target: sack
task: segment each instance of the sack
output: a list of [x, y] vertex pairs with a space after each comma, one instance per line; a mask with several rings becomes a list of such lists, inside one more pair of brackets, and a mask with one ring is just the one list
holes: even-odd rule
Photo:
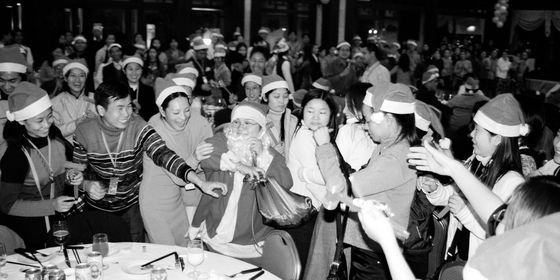
[[263, 223], [276, 228], [292, 228], [297, 227], [306, 222], [317, 212], [312, 203], [310, 198], [296, 194], [283, 188], [274, 178], [264, 178], [253, 181], [253, 187], [256, 194], [256, 198], [258, 210], [263, 217]]

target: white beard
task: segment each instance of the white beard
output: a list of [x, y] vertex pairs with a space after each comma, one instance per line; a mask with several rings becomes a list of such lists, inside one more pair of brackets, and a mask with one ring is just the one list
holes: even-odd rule
[[235, 154], [239, 158], [240, 162], [244, 164], [249, 166], [253, 166], [253, 155], [251, 150], [249, 140], [251, 138], [246, 135], [242, 135], [235, 132], [230, 127], [226, 127], [224, 131], [225, 135], [227, 139], [227, 144], [228, 150]]

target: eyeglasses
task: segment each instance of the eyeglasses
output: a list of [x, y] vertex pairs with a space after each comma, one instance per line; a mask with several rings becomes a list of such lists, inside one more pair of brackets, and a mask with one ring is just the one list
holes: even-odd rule
[[253, 121], [247, 120], [243, 120], [236, 119], [231, 122], [231, 126], [235, 128], [240, 128], [241, 126], [246, 127], [254, 126], [259, 125], [259, 124]]
[[477, 92], [479, 89], [480, 88], [465, 88], [466, 92]]

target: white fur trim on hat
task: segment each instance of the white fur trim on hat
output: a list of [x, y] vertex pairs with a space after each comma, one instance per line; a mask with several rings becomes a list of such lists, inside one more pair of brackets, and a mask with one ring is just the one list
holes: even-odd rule
[[44, 111], [52, 106], [51, 100], [47, 94], [41, 98], [30, 104], [24, 108], [18, 111], [14, 112], [7, 111], [6, 116], [9, 121], [23, 121], [34, 117], [38, 115]]
[[193, 49], [196, 51], [201, 50], [208, 49], [208, 46], [206, 44], [202, 43], [203, 44], [194, 44]]
[[380, 108], [381, 111], [398, 114], [410, 114], [415, 112], [415, 104], [413, 103], [407, 103], [394, 101], [385, 99], [382, 104]]
[[473, 117], [474, 122], [481, 126], [485, 129], [493, 133], [506, 137], [518, 137], [524, 134], [521, 133], [528, 133], [528, 127], [524, 124], [510, 126], [501, 124], [495, 121], [479, 110], [476, 114], [474, 118]]
[[417, 128], [427, 132], [431, 123], [430, 121], [425, 119], [421, 116], [419, 114], [415, 113], [415, 125]]
[[416, 47], [418, 46], [417, 42], [416, 42], [413, 40], [408, 40], [407, 43], [408, 44], [412, 45]]
[[127, 64], [132, 63], [136, 63], [140, 65], [142, 67], [144, 66], [144, 62], [138, 57], [132, 56], [122, 60], [124, 61], [122, 63], [123, 69], [123, 71]]
[[241, 81], [242, 86], [243, 85], [247, 82], [253, 82], [259, 85], [260, 86], [262, 86], [262, 77], [261, 77], [257, 75], [250, 74], [245, 76], [244, 76]]
[[349, 47], [349, 48], [351, 47], [350, 43], [349, 43], [345, 41], [340, 43], [336, 46], [336, 49], [339, 49], [345, 46]]
[[231, 121], [232, 121], [239, 118], [244, 118], [254, 120], [261, 126], [262, 131], [265, 131], [267, 121], [266, 119], [266, 115], [265, 115], [257, 109], [250, 106], [243, 105], [239, 105], [233, 109], [231, 116]]
[[180, 74], [194, 74], [197, 78], [199, 74], [197, 69], [196, 69], [192, 67], [186, 67], [182, 69], [177, 73]]
[[182, 86], [187, 86], [191, 88], [192, 89], [194, 89], [195, 85], [195, 82], [191, 79], [184, 77], [175, 77], [177, 78], [172, 78], [173, 82], [175, 82], [175, 84]]
[[167, 97], [176, 92], [182, 92], [186, 94], [187, 94], [187, 91], [182, 87], [178, 85], [174, 86], [171, 86], [164, 89], [159, 95], [156, 100], [156, 104], [159, 106], [161, 106], [163, 102]]
[[258, 33], [264, 33], [269, 34], [270, 32], [268, 29], [263, 27], [264, 28], [260, 28], [258, 31]]
[[282, 88], [289, 89], [287, 82], [284, 80], [279, 80], [267, 84], [262, 87], [261, 91], [263, 95], [268, 92], [275, 89]]
[[316, 82], [318, 81], [316, 81], [312, 83], [312, 86], [318, 89], [325, 90], [323, 91], [328, 91], [331, 89], [328, 86], [322, 85], [318, 83]]
[[72, 41], [72, 45], [73, 45], [78, 41], [80, 40], [86, 42], [87, 44], [87, 39], [83, 36], [81, 35], [79, 35], [75, 37]]
[[422, 84], [425, 84], [429, 82], [438, 78], [439, 77], [439, 73], [437, 72], [427, 72], [431, 74], [430, 76], [427, 80], [423, 81], [422, 80]]
[[226, 53], [224, 52], [215, 52], [214, 55], [214, 57], [225, 57], [226, 55]]
[[114, 44], [108, 45], [110, 46], [106, 49], [109, 50], [114, 47], [119, 47], [117, 48], [122, 49], [122, 46], [121, 45], [117, 43], [112, 43]]
[[71, 69], [76, 68], [81, 70], [85, 72], [87, 76], [88, 72], [89, 74], [89, 70], [84, 64], [77, 62], [72, 62], [70, 63], [69, 63], [63, 67], [63, 75], [66, 75]]
[[54, 67], [60, 64], [66, 64], [70, 61], [69, 60], [64, 58], [59, 58], [61, 59], [57, 59], [53, 61], [52, 66]]
[[366, 92], [365, 96], [363, 100], [363, 104], [367, 105], [368, 106], [373, 108], [372, 99], [373, 99], [373, 95], [369, 90], [367, 91]]
[[0, 72], [11, 72], [22, 73], [26, 73], [27, 66], [22, 64], [9, 62], [3, 62], [5, 63], [0, 63]]
[[375, 112], [370, 115], [370, 120], [377, 124], [380, 124], [385, 118], [385, 113], [381, 112]]
[[138, 44], [134, 44], [134, 46], [135, 48], [145, 50], [146, 48], [147, 47], [143, 44], [137, 43]]

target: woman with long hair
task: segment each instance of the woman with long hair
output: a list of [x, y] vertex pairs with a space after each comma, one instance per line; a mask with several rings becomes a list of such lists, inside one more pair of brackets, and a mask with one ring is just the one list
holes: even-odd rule
[[[523, 114], [519, 104], [511, 94], [502, 94], [495, 98], [479, 109], [474, 118], [475, 127], [471, 134], [473, 141], [473, 155], [465, 161], [465, 166], [503, 201], [507, 201], [516, 187], [524, 181], [521, 165], [518, 142], [520, 136], [525, 135], [528, 131]], [[462, 193], [455, 190], [451, 185], [443, 186], [437, 181], [432, 179], [426, 179], [419, 183], [431, 203], [435, 205], [448, 205], [454, 218], [450, 222], [447, 241], [447, 247], [448, 253], [445, 258], [454, 257], [466, 260], [471, 256], [486, 237], [486, 232], [477, 220], [476, 215], [466, 206], [468, 202]], [[507, 107], [507, 111], [502, 109]]]

